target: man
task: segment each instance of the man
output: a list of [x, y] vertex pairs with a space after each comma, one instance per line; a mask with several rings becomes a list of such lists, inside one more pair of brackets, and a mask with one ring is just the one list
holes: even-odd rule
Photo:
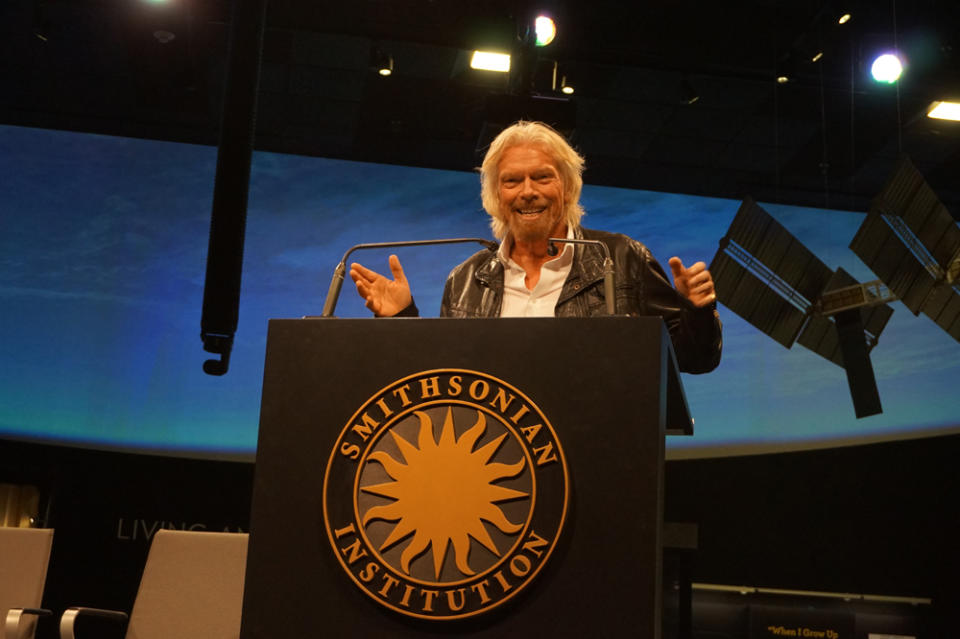
[[[703, 261], [686, 268], [676, 256], [669, 261], [676, 289], [671, 287], [662, 268], [642, 244], [623, 235], [585, 229], [579, 225], [583, 210], [579, 203], [584, 160], [555, 130], [542, 123], [521, 121], [505, 129], [491, 144], [481, 167], [481, 196], [495, 235], [501, 242], [498, 252], [480, 251], [452, 271], [445, 286], [440, 315], [453, 317], [590, 316], [605, 314], [602, 267], [603, 255], [599, 247], [566, 243], [555, 257], [548, 250], [550, 237], [601, 240], [608, 248], [615, 264], [617, 314], [661, 315], [668, 327], [681, 371], [699, 373], [711, 371], [719, 364], [722, 342], [713, 281]], [[397, 256], [388, 258], [393, 280], [355, 263], [351, 265], [351, 276], [367, 306], [378, 316], [416, 316], [417, 310]]]

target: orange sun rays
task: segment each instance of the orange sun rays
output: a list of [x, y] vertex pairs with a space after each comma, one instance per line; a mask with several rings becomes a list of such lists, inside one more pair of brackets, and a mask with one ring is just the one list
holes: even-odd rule
[[435, 442], [431, 417], [422, 411], [414, 411], [420, 422], [417, 446], [390, 431], [403, 459], [399, 462], [383, 450], [369, 454], [369, 460], [379, 463], [394, 481], [362, 487], [361, 491], [395, 500], [391, 504], [372, 507], [364, 515], [362, 525], [378, 519], [397, 522], [379, 548], [381, 552], [413, 534], [413, 538], [401, 554], [401, 569], [409, 575], [411, 562], [431, 546], [435, 576], [439, 579], [449, 544], [453, 546], [456, 568], [467, 577], [476, 573], [469, 566], [470, 537], [497, 556], [501, 554], [482, 521], [488, 522], [506, 534], [516, 534], [523, 525], [511, 523], [497, 504], [504, 501], [529, 497], [528, 493], [496, 485], [494, 481], [518, 476], [526, 466], [524, 457], [514, 464], [488, 463], [508, 434], [502, 434], [475, 451], [473, 447], [486, 431], [486, 417], [479, 410], [477, 422], [457, 439], [455, 435], [452, 409], [448, 408], [439, 438]]

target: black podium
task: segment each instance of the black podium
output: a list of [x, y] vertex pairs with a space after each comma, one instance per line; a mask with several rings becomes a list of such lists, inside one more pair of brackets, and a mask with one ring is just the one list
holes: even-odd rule
[[413, 637], [428, 636], [513, 637], [540, 633], [561, 637], [660, 636], [663, 451], [665, 431], [687, 431], [690, 422], [669, 339], [660, 318], [611, 317], [584, 319], [328, 319], [272, 320], [269, 327], [241, 635], [244, 639], [286, 637]]

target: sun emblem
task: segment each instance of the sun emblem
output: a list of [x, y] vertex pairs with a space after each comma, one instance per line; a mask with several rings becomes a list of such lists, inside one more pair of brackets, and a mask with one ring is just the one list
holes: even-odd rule
[[486, 431], [486, 416], [478, 410], [476, 423], [458, 438], [455, 434], [452, 408], [447, 408], [439, 439], [434, 438], [432, 420], [427, 413], [418, 410], [413, 413], [420, 421], [416, 447], [394, 431], [390, 433], [404, 461], [396, 460], [383, 450], [370, 453], [368, 460], [381, 464], [393, 482], [362, 486], [361, 491], [395, 500], [392, 504], [372, 507], [363, 515], [362, 526], [379, 519], [397, 523], [379, 547], [381, 553], [412, 534], [413, 538], [401, 554], [400, 568], [409, 575], [412, 560], [431, 546], [435, 577], [439, 579], [449, 545], [453, 546], [456, 567], [464, 576], [476, 574], [469, 564], [471, 537], [499, 558], [501, 553], [482, 522], [488, 522], [507, 534], [518, 534], [524, 525], [510, 522], [498, 504], [506, 501], [529, 497], [529, 493], [497, 485], [498, 480], [518, 476], [526, 466], [524, 457], [511, 464], [491, 463], [491, 459], [507, 436], [502, 434], [474, 451], [474, 446]]
[[565, 519], [569, 487], [566, 463], [558, 438], [544, 412], [519, 389], [489, 374], [463, 369], [433, 369], [396, 380], [367, 399], [346, 422], [331, 453], [324, 481], [323, 514], [331, 549], [350, 579], [378, 604], [403, 615], [434, 620], [460, 619], [487, 612], [514, 598], [532, 582], [555, 549]]

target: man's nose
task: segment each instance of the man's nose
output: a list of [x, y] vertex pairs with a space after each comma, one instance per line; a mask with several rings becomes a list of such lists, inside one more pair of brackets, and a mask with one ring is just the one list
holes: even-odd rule
[[531, 198], [536, 196], [536, 192], [534, 188], [534, 184], [533, 180], [528, 177], [524, 179], [522, 184], [520, 193], [522, 197]]

